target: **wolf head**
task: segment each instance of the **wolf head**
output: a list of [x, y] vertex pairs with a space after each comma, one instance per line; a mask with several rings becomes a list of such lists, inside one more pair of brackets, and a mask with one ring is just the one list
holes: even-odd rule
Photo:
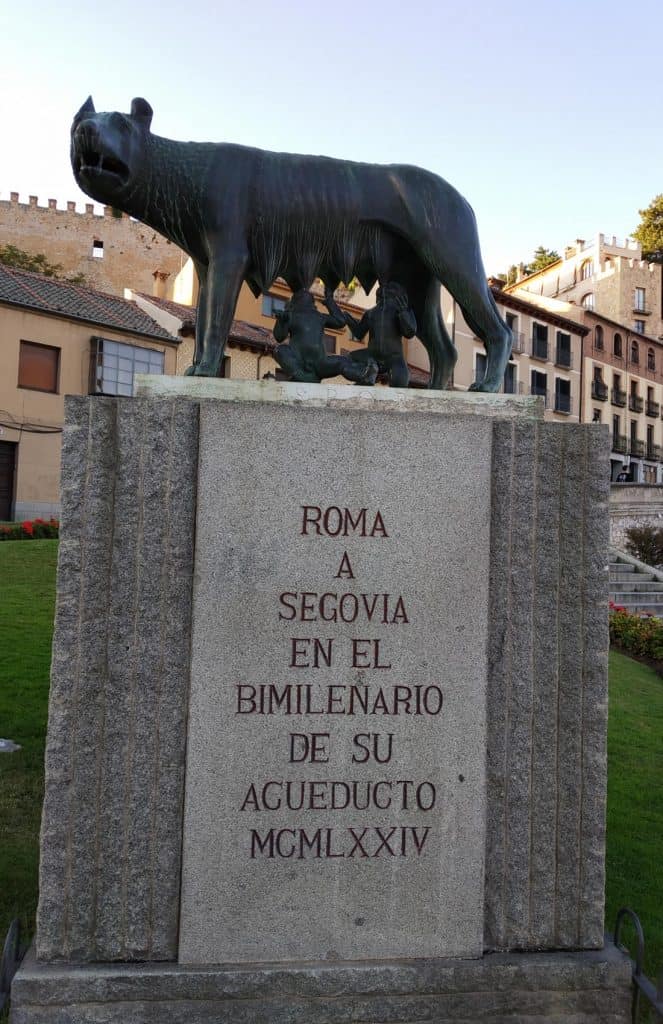
[[143, 171], [146, 138], [149, 134], [153, 110], [143, 98], [132, 99], [130, 114], [115, 112], [97, 113], [90, 96], [74, 117], [71, 130], [71, 162], [75, 178], [81, 189], [98, 202], [119, 205], [123, 196], [132, 190]]

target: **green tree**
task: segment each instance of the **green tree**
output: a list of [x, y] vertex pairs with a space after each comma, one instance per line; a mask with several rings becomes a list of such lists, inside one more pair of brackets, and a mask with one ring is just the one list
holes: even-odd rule
[[506, 286], [508, 287], [516, 283], [518, 279], [527, 276], [543, 269], [560, 259], [559, 255], [556, 250], [547, 249], [543, 246], [538, 246], [533, 255], [533, 259], [528, 263], [513, 264], [509, 268], [507, 272], [496, 275], [506, 281]]
[[558, 252], [551, 249], [547, 249], [543, 246], [538, 246], [534, 253], [532, 262], [528, 265], [527, 270], [529, 274], [535, 273], [546, 268], [560, 259]]
[[63, 278], [73, 283], [80, 284], [85, 283], [85, 275], [81, 274], [69, 275], [63, 275], [61, 272], [63, 268], [61, 264], [51, 263], [43, 253], [34, 254], [30, 253], [10, 244], [0, 245], [0, 263], [7, 265], [16, 269], [36, 272], [48, 277]]
[[640, 223], [633, 233], [633, 237], [641, 244], [644, 257], [654, 262], [663, 262], [663, 193], [655, 197], [647, 208], [638, 210], [641, 218]]

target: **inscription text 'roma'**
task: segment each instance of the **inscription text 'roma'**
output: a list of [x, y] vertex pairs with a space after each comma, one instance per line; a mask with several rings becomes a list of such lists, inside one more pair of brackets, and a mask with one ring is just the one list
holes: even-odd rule
[[366, 508], [354, 510], [333, 506], [324, 508], [314, 505], [302, 505], [302, 521], [301, 534], [305, 536], [311, 535], [336, 537], [356, 534], [361, 537], [389, 537], [380, 511], [371, 514]]

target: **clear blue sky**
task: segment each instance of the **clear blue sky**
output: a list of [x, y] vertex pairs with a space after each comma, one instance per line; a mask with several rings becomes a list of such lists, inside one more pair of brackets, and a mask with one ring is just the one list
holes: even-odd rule
[[236, 142], [279, 150], [318, 153], [378, 162], [409, 162], [429, 168], [446, 178], [466, 196], [477, 214], [486, 270], [491, 273], [529, 256], [539, 243], [559, 250], [568, 241], [600, 231], [624, 236], [638, 224], [638, 210], [663, 190], [663, 142], [660, 77], [663, 1], [557, 0], [556, 4], [445, 0], [363, 1], [353, 4], [211, 0], [194, 3], [151, 2], [61, 3], [28, 0], [24, 5], [5, 3], [0, 11], [0, 199], [17, 190], [25, 201], [28, 194], [85, 201], [75, 187], [68, 160], [68, 133], [73, 114], [91, 92], [98, 110], [128, 109], [132, 96], [145, 96], [155, 109], [153, 131], [173, 138]]

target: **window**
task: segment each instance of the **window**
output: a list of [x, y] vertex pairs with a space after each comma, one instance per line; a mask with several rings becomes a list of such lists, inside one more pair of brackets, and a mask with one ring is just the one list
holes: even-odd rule
[[93, 241], [92, 252], [92, 256], [95, 258], [103, 258], [104, 254], [104, 244], [102, 240], [96, 239]]
[[564, 332], [558, 331], [556, 345], [556, 363], [560, 366], [570, 368], [572, 364], [571, 355], [571, 335]]
[[512, 351], [517, 352], [522, 352], [522, 336], [518, 329], [518, 317], [511, 313], [506, 313], [506, 322], [512, 334]]
[[336, 338], [333, 336], [325, 333], [323, 337], [324, 339], [324, 343], [325, 351], [327, 355], [335, 355], [336, 351]]
[[598, 324], [595, 328], [595, 348], [599, 350], [603, 350], [604, 346], [603, 328]]
[[645, 288], [635, 287], [634, 304], [634, 310], [645, 312]]
[[631, 357], [631, 362], [635, 364], [639, 364], [639, 350], [638, 343], [634, 340], [631, 344], [631, 351], [630, 349]]
[[548, 329], [546, 325], [535, 322], [532, 325], [532, 356], [546, 361], [548, 357]]
[[645, 330], [645, 321], [638, 319], [634, 320], [634, 329], [637, 333], [644, 334]]
[[619, 358], [623, 358], [623, 351], [622, 338], [619, 333], [615, 333], [613, 341], [613, 354]]
[[620, 433], [620, 419], [619, 415], [613, 415], [612, 422], [612, 426], [613, 438], [619, 437]]
[[92, 338], [91, 393], [108, 395], [131, 396], [133, 392], [134, 373], [164, 374], [164, 353], [153, 349], [143, 348], [98, 337]]
[[516, 364], [511, 362], [507, 364], [504, 376], [504, 382], [503, 389], [505, 394], [513, 394], [517, 393], [517, 381]]
[[655, 354], [653, 348], [649, 348], [647, 355], [647, 369], [651, 371], [655, 371], [656, 367]]
[[601, 423], [602, 418], [601, 415], [601, 409], [594, 407], [592, 415], [592, 423]]
[[547, 399], [547, 374], [537, 371], [531, 371], [531, 395], [539, 395]]
[[580, 280], [586, 280], [592, 276], [594, 272], [593, 261], [590, 259], [583, 262], [580, 269]]
[[287, 303], [286, 299], [270, 295], [264, 295], [262, 299], [262, 315], [270, 317], [274, 317], [276, 312], [284, 310]]
[[594, 309], [594, 293], [588, 293], [581, 298], [581, 304], [585, 309], [590, 310]]
[[60, 349], [54, 347], [26, 341], [21, 341], [19, 355], [18, 387], [52, 393], [57, 393], [58, 388]]
[[555, 378], [555, 412], [571, 413], [571, 385], [569, 380], [559, 378]]

